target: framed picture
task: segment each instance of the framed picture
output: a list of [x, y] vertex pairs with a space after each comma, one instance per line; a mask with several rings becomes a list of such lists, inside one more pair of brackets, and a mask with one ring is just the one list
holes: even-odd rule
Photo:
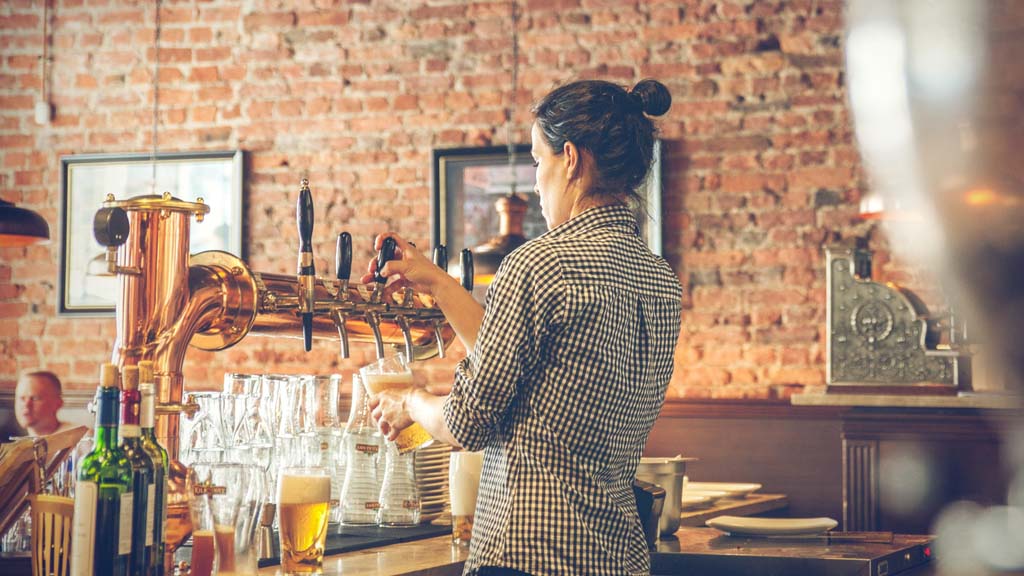
[[211, 209], [201, 224], [193, 221], [190, 231], [190, 253], [196, 253], [208, 250], [223, 250], [242, 257], [242, 189], [243, 151], [190, 152], [156, 154], [154, 187], [154, 157], [149, 154], [97, 154], [65, 156], [61, 158], [61, 251], [58, 314], [107, 315], [113, 314], [117, 292], [117, 277], [107, 273], [105, 257], [106, 249], [95, 240], [92, 229], [93, 219], [108, 193], [121, 200], [141, 195], [168, 192], [180, 200], [194, 201], [200, 196]]
[[[507, 147], [499, 146], [468, 148], [438, 149], [433, 150], [432, 230], [431, 245], [447, 245], [450, 263], [457, 266], [459, 253], [464, 248], [473, 248], [481, 245], [499, 233], [499, 216], [494, 207], [496, 200], [510, 192], [514, 176], [517, 190], [529, 204], [524, 222], [524, 234], [528, 240], [539, 236], [548, 230], [541, 213], [538, 196], [534, 193], [535, 173], [529, 145], [521, 144], [515, 146], [516, 155], [514, 173], [509, 166]], [[656, 140], [654, 162], [643, 193], [649, 218], [638, 211], [637, 220], [641, 235], [655, 254], [661, 254], [661, 205], [660, 142]]]

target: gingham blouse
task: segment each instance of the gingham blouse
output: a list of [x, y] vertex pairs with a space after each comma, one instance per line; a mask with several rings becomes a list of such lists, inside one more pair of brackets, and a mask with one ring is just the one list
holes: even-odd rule
[[625, 206], [608, 206], [589, 209], [506, 256], [488, 292], [485, 315], [474, 349], [456, 368], [455, 382], [444, 407], [444, 417], [453, 436], [468, 450], [486, 450], [466, 574], [474, 574], [482, 566], [501, 566], [537, 575], [648, 574], [649, 558], [631, 486], [638, 460], [660, 408], [673, 370], [673, 355], [680, 327], [681, 287], [675, 274], [663, 259], [652, 254], [637, 235], [634, 216]]

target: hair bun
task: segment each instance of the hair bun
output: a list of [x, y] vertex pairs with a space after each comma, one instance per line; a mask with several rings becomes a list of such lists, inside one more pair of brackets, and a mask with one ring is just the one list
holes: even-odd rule
[[629, 93], [631, 97], [638, 98], [642, 103], [642, 111], [648, 115], [653, 116], [660, 116], [666, 113], [669, 109], [671, 105], [671, 94], [665, 85], [653, 79], [645, 79], [637, 83]]

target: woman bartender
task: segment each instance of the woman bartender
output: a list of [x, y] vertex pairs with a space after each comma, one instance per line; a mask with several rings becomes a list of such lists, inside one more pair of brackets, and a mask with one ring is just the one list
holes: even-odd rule
[[648, 116], [663, 115], [672, 101], [664, 84], [646, 79], [629, 91], [605, 81], [578, 81], [553, 90], [535, 106], [531, 153], [536, 165], [536, 190], [549, 231], [505, 257], [481, 308], [459, 284], [395, 234], [398, 257], [384, 266], [383, 275], [400, 277], [394, 282], [432, 295], [470, 353], [457, 367], [451, 394], [441, 397], [419, 390], [378, 395], [372, 413], [389, 439], [416, 420], [435, 437], [468, 450], [485, 450], [485, 460], [466, 574], [647, 574], [649, 559], [631, 485], [646, 438], [659, 412], [673, 369], [673, 354], [679, 331], [681, 289], [675, 273], [642, 243], [630, 205], [642, 200], [637, 193], [652, 164], [654, 128]]

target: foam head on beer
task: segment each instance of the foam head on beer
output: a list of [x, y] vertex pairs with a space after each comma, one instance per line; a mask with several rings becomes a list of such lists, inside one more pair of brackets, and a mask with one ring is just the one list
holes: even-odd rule
[[285, 472], [281, 477], [279, 485], [279, 504], [301, 504], [325, 502], [330, 502], [330, 477], [322, 474], [311, 474], [291, 473]]
[[[398, 354], [392, 357], [384, 358], [360, 369], [360, 375], [369, 394], [374, 396], [386, 390], [402, 390], [412, 388], [414, 384], [413, 374], [403, 354]], [[395, 441], [399, 451], [403, 454], [427, 446], [433, 442], [433, 437], [420, 425], [415, 423], [400, 432]]]
[[360, 372], [367, 390], [374, 395], [388, 389], [403, 389], [412, 387], [414, 382], [412, 372], [403, 354], [399, 354], [395, 356], [380, 359], [369, 365], [361, 368]]

